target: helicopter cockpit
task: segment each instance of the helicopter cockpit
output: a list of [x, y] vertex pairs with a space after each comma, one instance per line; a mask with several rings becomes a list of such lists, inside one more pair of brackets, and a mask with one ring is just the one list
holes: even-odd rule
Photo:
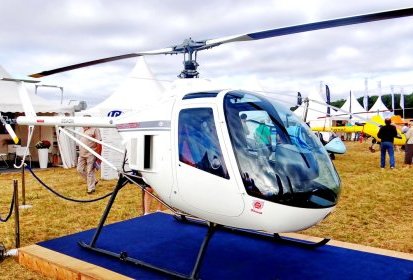
[[289, 110], [280, 104], [258, 94], [244, 91], [229, 91], [224, 98], [224, 109], [230, 137], [234, 150], [235, 155], [246, 192], [251, 196], [286, 205], [305, 208], [325, 208], [334, 206], [337, 202], [340, 190], [340, 179], [325, 149], [306, 124], [300, 120]]

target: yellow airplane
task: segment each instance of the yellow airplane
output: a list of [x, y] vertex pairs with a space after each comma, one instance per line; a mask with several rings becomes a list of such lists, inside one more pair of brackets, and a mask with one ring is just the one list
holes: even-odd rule
[[[355, 133], [361, 133], [372, 136], [377, 142], [381, 142], [377, 135], [381, 125], [385, 125], [383, 118], [378, 115], [374, 115], [370, 120], [365, 123], [360, 125], [344, 126], [319, 127], [314, 127], [310, 128], [314, 131], [323, 132], [332, 132]], [[394, 138], [394, 144], [400, 146], [405, 145], [406, 141], [405, 135], [398, 129], [397, 130], [400, 138]]]

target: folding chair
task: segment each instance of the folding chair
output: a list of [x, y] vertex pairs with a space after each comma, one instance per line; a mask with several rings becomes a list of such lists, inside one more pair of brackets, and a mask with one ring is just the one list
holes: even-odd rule
[[[20, 146], [22, 147], [16, 147], [15, 165], [17, 165], [17, 161], [18, 159], [22, 159], [26, 151], [27, 147], [26, 147]], [[31, 168], [31, 163], [32, 159], [29, 148], [27, 151], [26, 158], [26, 160], [29, 159], [29, 165]]]
[[9, 166], [5, 158], [6, 156], [7, 158], [7, 154], [1, 153], [0, 154], [0, 158], [2, 162], [3, 160], [4, 164], [3, 166], [0, 166], [0, 169], [8, 169], [9, 167]]
[[16, 154], [16, 149], [17, 147], [21, 147], [21, 145], [16, 145], [12, 144], [7, 146], [8, 150], [7, 151], [8, 155], [7, 156], [8, 160], [15, 160]]

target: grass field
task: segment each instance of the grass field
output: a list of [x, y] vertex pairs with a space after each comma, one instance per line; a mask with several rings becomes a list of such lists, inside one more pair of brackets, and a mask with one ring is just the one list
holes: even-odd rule
[[[334, 163], [342, 181], [342, 191], [339, 203], [335, 211], [325, 220], [318, 225], [302, 232], [307, 235], [332, 238], [337, 240], [409, 253], [413, 253], [413, 196], [412, 169], [402, 169], [404, 152], [396, 152], [396, 169], [379, 169], [379, 152], [373, 153], [368, 152], [368, 143], [345, 142], [348, 150], [345, 155], [338, 155]], [[96, 227], [107, 200], [91, 203], [77, 203], [65, 201], [43, 188], [30, 174], [26, 171], [26, 203], [34, 207], [20, 210], [21, 247], [41, 241]], [[66, 196], [82, 199], [97, 197], [110, 192], [116, 181], [100, 181], [96, 193], [91, 196], [86, 194], [86, 187], [74, 169], [68, 170], [55, 168], [40, 171], [36, 174], [49, 185]], [[136, 187], [129, 185], [121, 190], [109, 217], [109, 223], [142, 215], [141, 204], [141, 191]], [[7, 258], [0, 266], [0, 279], [47, 279], [22, 267], [13, 258]], [[21, 186], [21, 173], [2, 173], [0, 177], [0, 214], [3, 219], [7, 215], [12, 193], [12, 179], [18, 179]], [[8, 248], [14, 247], [14, 221], [12, 217], [7, 223], [0, 223], [0, 241]]]

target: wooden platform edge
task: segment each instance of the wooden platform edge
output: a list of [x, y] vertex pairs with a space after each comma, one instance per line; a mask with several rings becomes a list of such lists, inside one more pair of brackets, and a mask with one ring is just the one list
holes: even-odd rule
[[[385, 249], [373, 247], [352, 243], [345, 242], [336, 240], [331, 240], [326, 244], [332, 246], [355, 250], [363, 252], [377, 254], [392, 257], [413, 261], [413, 254]], [[320, 238], [305, 235], [297, 233], [284, 233], [281, 235], [291, 238], [309, 241], [315, 242], [320, 240]]]
[[109, 270], [74, 258], [48, 249], [37, 245], [29, 245], [31, 246], [23, 247], [18, 249], [18, 263], [33, 271], [54, 279], [81, 280], [103, 279], [118, 280], [126, 280], [131, 278], [125, 276]]

